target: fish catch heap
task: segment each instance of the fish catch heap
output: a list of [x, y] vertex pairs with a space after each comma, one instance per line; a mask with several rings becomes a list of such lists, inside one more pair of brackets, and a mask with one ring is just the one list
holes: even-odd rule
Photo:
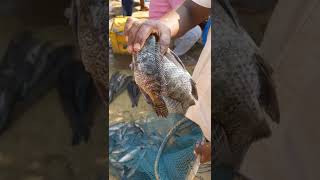
[[199, 126], [194, 123], [190, 120], [181, 115], [175, 114], [171, 114], [166, 118], [161, 118], [152, 113], [143, 120], [139, 120], [135, 121], [118, 123], [109, 127], [109, 163], [110, 173], [122, 179], [145, 180], [152, 179], [159, 179], [163, 180], [170, 179], [185, 179], [190, 176], [191, 173], [198, 171], [192, 168], [197, 168], [196, 160], [193, 152], [196, 142], [202, 139], [203, 135]]

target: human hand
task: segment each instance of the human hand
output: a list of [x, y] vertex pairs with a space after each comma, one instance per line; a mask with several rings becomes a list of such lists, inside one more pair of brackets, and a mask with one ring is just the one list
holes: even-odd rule
[[131, 53], [135, 53], [141, 50], [142, 46], [143, 47], [146, 40], [150, 35], [150, 34], [154, 34], [158, 37], [160, 46], [160, 50], [161, 54], [164, 54], [167, 50], [170, 44], [171, 36], [171, 31], [169, 27], [168, 27], [160, 21], [158, 20], [139, 20], [135, 18], [129, 17], [126, 23], [124, 32], [127, 37], [128, 47], [128, 52]]
[[211, 160], [211, 142], [205, 142], [201, 141], [201, 143], [197, 143], [195, 148], [194, 153], [196, 157], [199, 156], [200, 156], [200, 163], [205, 163]]

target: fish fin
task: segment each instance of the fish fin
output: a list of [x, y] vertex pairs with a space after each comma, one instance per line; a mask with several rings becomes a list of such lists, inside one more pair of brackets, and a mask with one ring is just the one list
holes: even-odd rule
[[237, 27], [240, 27], [240, 23], [238, 22], [240, 22], [236, 13], [230, 3], [229, 0], [217, 0], [222, 7], [226, 12]]
[[132, 80], [128, 83], [127, 88], [127, 92], [131, 102], [132, 106], [133, 109], [136, 105], [135, 106], [134, 95], [134, 91], [133, 93], [134, 87], [134, 81]]
[[102, 100], [102, 101], [107, 108], [109, 103], [110, 105], [108, 93], [107, 93], [108, 91], [107, 92], [107, 88], [108, 90], [107, 85], [103, 85], [99, 82], [98, 82], [95, 80], [93, 80], [96, 88], [100, 97]]
[[170, 49], [168, 49], [168, 52], [164, 55], [167, 56], [171, 56], [174, 58], [167, 58], [174, 63], [176, 65], [181, 67], [186, 70], [186, 68], [181, 59]]
[[264, 106], [265, 110], [274, 122], [279, 123], [280, 121], [280, 113], [277, 95], [276, 90], [276, 88], [272, 77], [273, 71], [272, 67], [264, 61], [264, 60], [259, 54], [255, 53], [254, 55], [256, 60], [257, 60], [257, 64], [259, 72], [259, 76], [261, 84], [259, 102]]
[[134, 98], [134, 104], [136, 108], [138, 105], [139, 100], [141, 93], [139, 88], [135, 82], [136, 81], [132, 80], [134, 93], [136, 96]]
[[148, 94], [142, 89], [139, 87], [139, 89], [141, 93], [144, 97], [146, 101], [149, 105], [153, 105], [152, 101]]
[[193, 80], [194, 79], [190, 79], [192, 90], [191, 92], [195, 99], [198, 100], [198, 95], [197, 91], [196, 84]]
[[154, 110], [155, 110], [157, 115], [160, 117], [167, 117], [168, 115], [168, 110], [165, 102], [162, 97], [158, 96], [155, 100], [154, 98], [153, 104]]

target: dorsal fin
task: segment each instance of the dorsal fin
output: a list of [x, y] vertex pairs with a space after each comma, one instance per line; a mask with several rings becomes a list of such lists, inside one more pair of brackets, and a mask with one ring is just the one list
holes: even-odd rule
[[239, 27], [240, 25], [240, 23], [238, 22], [240, 22], [236, 13], [230, 3], [229, 0], [217, 0], [218, 2], [230, 17], [236, 26]]
[[179, 66], [185, 70], [186, 70], [186, 68], [181, 59], [170, 49], [168, 49], [167, 53], [164, 55], [168, 57], [168, 59], [178, 66]]

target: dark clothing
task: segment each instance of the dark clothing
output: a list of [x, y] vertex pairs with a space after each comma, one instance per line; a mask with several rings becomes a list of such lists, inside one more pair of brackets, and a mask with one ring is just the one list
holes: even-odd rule
[[134, 0], [122, 0], [122, 6], [123, 12], [123, 16], [130, 16], [132, 15], [133, 7]]

